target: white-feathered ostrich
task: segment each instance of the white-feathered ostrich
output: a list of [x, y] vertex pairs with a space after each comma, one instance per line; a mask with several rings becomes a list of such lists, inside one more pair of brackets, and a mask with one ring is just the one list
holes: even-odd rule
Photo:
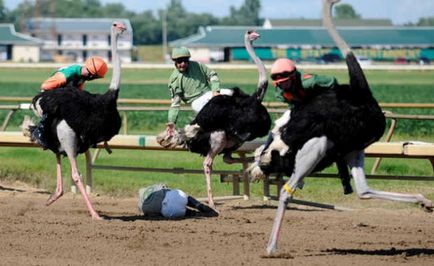
[[233, 88], [234, 92], [233, 96], [221, 95], [212, 98], [197, 115], [193, 121], [171, 139], [171, 143], [163, 143], [160, 138], [159, 143], [167, 147], [183, 144], [187, 146], [190, 151], [201, 154], [205, 157], [203, 165], [207, 186], [208, 202], [211, 207], [215, 209], [211, 187], [211, 176], [213, 160], [219, 153], [224, 153], [224, 160], [229, 163], [233, 161], [231, 155], [232, 152], [241, 146], [243, 142], [264, 136], [268, 133], [271, 126], [271, 120], [266, 108], [262, 105], [262, 101], [268, 86], [268, 82], [265, 68], [262, 62], [256, 55], [252, 46], [252, 42], [260, 37], [257, 32], [251, 30], [246, 32], [244, 40], [246, 49], [258, 68], [259, 78], [256, 91], [250, 96], [244, 93], [238, 88]]
[[345, 55], [350, 77], [350, 85], [340, 85], [336, 90], [324, 91], [303, 104], [296, 105], [284, 124], [278, 131], [281, 135], [276, 137], [272, 144], [259, 157], [259, 161], [255, 163], [251, 169], [251, 174], [257, 179], [274, 172], [285, 173], [291, 177], [281, 190], [278, 208], [267, 249], [268, 254], [274, 253], [277, 249], [277, 243], [284, 214], [288, 201], [293, 195], [299, 182], [306, 176], [315, 171], [320, 170], [338, 160], [345, 162], [350, 167], [358, 195], [362, 199], [369, 199], [374, 198], [415, 203], [419, 203], [428, 211], [432, 211], [432, 202], [419, 194], [414, 195], [388, 192], [374, 190], [368, 187], [363, 169], [364, 163], [364, 149], [382, 136], [385, 126], [385, 118], [377, 102], [373, 97], [361, 68], [354, 55], [344, 41], [338, 34], [332, 23], [331, 14], [332, 5], [339, 0], [324, 0], [323, 7], [324, 23], [343, 54]]
[[119, 22], [114, 22], [111, 27], [112, 60], [113, 68], [111, 83], [108, 91], [103, 94], [92, 94], [86, 91], [82, 91], [72, 87], [66, 87], [42, 92], [33, 98], [33, 109], [47, 115], [45, 135], [46, 133], [47, 147], [56, 154], [57, 164], [57, 184], [56, 191], [51, 195], [47, 201], [47, 206], [51, 204], [63, 195], [63, 189], [61, 169], [61, 154], [66, 155], [70, 162], [72, 178], [82, 194], [88, 208], [93, 219], [102, 219], [93, 207], [85, 190], [78, 170], [76, 158], [78, 154], [86, 152], [90, 147], [95, 145], [100, 142], [105, 142], [109, 140], [118, 133], [121, 126], [121, 119], [117, 109], [117, 100], [119, 92], [121, 64], [117, 49], [117, 42], [120, 34], [126, 30], [124, 24]]

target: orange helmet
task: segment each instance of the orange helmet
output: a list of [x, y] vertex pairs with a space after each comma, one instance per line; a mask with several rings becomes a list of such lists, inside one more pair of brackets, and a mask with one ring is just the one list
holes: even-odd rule
[[98, 77], [99, 78], [103, 78], [105, 75], [108, 69], [107, 65], [104, 60], [100, 57], [96, 56], [91, 56], [93, 57], [89, 57], [85, 62], [84, 65], [88, 71], [90, 73], [93, 75]]
[[294, 63], [293, 61], [286, 58], [278, 58], [274, 63], [271, 68], [271, 78], [273, 81], [273, 85], [276, 86], [280, 83], [289, 79], [291, 75], [295, 73], [296, 68]]

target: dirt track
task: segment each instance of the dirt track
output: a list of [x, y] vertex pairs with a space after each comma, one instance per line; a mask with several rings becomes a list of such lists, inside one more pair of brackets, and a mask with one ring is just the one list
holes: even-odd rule
[[203, 217], [197, 216], [179, 220], [152, 219], [139, 216], [136, 210], [136, 198], [123, 199], [92, 196], [95, 207], [100, 214], [111, 219], [106, 221], [92, 221], [80, 196], [68, 193], [48, 208], [44, 204], [48, 194], [29, 188], [0, 184], [0, 265], [291, 265], [395, 265], [399, 264], [420, 265], [434, 265], [434, 216], [412, 207], [394, 210], [381, 208], [381, 204], [376, 208], [359, 206], [356, 210], [341, 212], [292, 205], [286, 213], [277, 258], [265, 257], [265, 249], [275, 213], [275, 203], [267, 205], [260, 201], [228, 201], [218, 205], [221, 215], [217, 217]]

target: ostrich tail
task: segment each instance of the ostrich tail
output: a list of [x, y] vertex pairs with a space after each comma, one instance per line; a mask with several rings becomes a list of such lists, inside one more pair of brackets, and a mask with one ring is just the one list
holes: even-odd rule
[[369, 85], [367, 80], [361, 67], [355, 55], [350, 51], [346, 56], [346, 61], [348, 69], [350, 80], [350, 87], [353, 88], [358, 88], [362, 90], [365, 90], [370, 91]]
[[20, 127], [21, 127], [22, 132], [25, 137], [30, 137], [32, 136], [32, 132], [34, 131], [36, 127], [34, 122], [33, 121], [30, 117], [26, 115]]

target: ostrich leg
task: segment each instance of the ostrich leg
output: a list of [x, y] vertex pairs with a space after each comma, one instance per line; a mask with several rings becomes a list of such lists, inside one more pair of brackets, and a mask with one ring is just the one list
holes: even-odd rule
[[72, 178], [74, 182], [79, 189], [84, 199], [88, 209], [93, 219], [98, 220], [103, 220], [97, 213], [94, 209], [85, 189], [78, 170], [76, 156], [77, 158], [77, 153], [76, 149], [77, 145], [77, 136], [68, 124], [63, 120], [58, 124], [57, 129], [57, 133], [60, 144], [61, 142], [61, 147], [66, 153], [70, 163], [71, 169]]
[[46, 207], [50, 205], [63, 195], [63, 185], [61, 163], [61, 156], [58, 152], [56, 155], [57, 165], [56, 164], [57, 177], [57, 183], [56, 190], [48, 199], [46, 203]]
[[340, 179], [344, 190], [344, 194], [349, 194], [353, 193], [353, 190], [350, 181], [350, 177], [348, 167], [345, 161], [341, 159], [338, 159], [336, 162]]
[[223, 131], [216, 131], [218, 132], [213, 132], [210, 136], [210, 149], [203, 163], [203, 167], [207, 185], [208, 202], [210, 206], [215, 210], [215, 206], [212, 193], [211, 182], [211, 177], [213, 161], [216, 156], [223, 150], [226, 145], [226, 133]]
[[206, 181], [207, 191], [208, 199], [208, 203], [211, 208], [215, 209], [215, 204], [213, 198], [211, 184], [211, 177], [213, 160], [215, 156], [211, 155], [213, 154], [208, 154], [205, 159], [203, 163], [203, 167]]
[[303, 178], [312, 172], [318, 163], [323, 159], [326, 154], [326, 152], [333, 144], [325, 137], [321, 137], [319, 138], [313, 138], [306, 142], [296, 156], [294, 171], [290, 178], [280, 191], [279, 203], [270, 238], [267, 247], [267, 253], [270, 255], [276, 252], [277, 248], [277, 243], [279, 238], [281, 226], [288, 201], [294, 193], [299, 182], [303, 180]]
[[423, 195], [419, 194], [408, 194], [389, 192], [374, 190], [368, 187], [366, 179], [363, 168], [364, 164], [364, 151], [357, 151], [347, 155], [348, 166], [350, 166], [352, 175], [354, 179], [358, 196], [362, 199], [373, 199], [371, 198], [381, 199], [404, 202], [413, 203], [418, 203], [428, 212], [433, 212], [433, 204], [431, 200], [426, 199]]
[[72, 178], [74, 182], [79, 189], [85, 201], [87, 207], [91, 215], [92, 219], [97, 220], [102, 220], [102, 219], [98, 214], [93, 207], [93, 206], [84, 187], [81, 177], [78, 171], [77, 164], [76, 156], [69, 156], [69, 154], [68, 153], [69, 162], [70, 160], [71, 168]]

